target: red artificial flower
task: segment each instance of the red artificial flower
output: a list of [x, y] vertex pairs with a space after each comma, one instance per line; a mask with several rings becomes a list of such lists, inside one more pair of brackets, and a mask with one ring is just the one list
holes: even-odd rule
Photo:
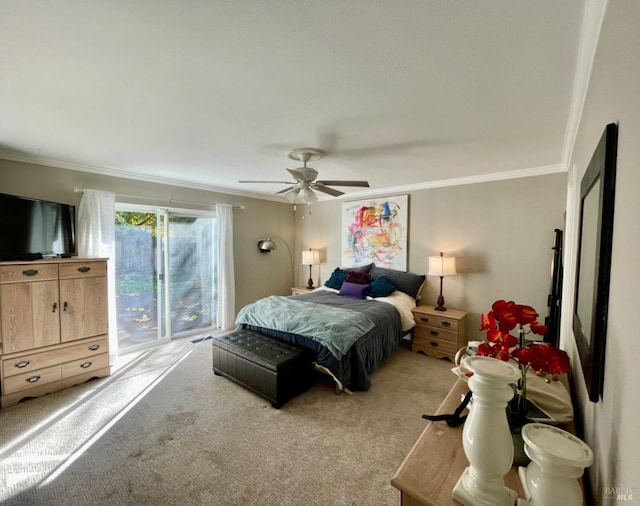
[[535, 321], [530, 324], [531, 330], [535, 334], [543, 336], [547, 334], [548, 330], [547, 326], [542, 324], [540, 324], [536, 321]]
[[492, 306], [492, 311], [495, 319], [498, 323], [499, 329], [504, 332], [508, 332], [514, 328], [518, 323], [516, 311], [516, 304], [512, 301], [507, 302], [503, 300], [497, 300]]
[[482, 314], [481, 317], [481, 326], [479, 330], [491, 330], [496, 328], [495, 320], [492, 312], [487, 313], [489, 314]]
[[529, 332], [539, 335], [545, 335], [548, 330], [546, 326], [537, 322], [538, 314], [531, 306], [517, 304], [512, 301], [499, 300], [493, 303], [491, 312], [481, 315], [481, 329], [487, 331], [487, 342], [480, 343], [477, 352], [478, 356], [487, 356], [506, 361], [511, 358], [518, 362], [525, 374], [527, 368], [531, 367], [537, 374], [544, 377], [548, 374], [555, 375], [570, 372], [570, 366], [567, 354], [563, 351], [546, 343], [533, 343], [527, 346], [509, 332], [519, 325], [521, 338], [526, 332], [524, 327], [529, 324]]

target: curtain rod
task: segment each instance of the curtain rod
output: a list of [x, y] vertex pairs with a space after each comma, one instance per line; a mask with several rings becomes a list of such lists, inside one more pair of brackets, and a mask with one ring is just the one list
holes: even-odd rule
[[[154, 200], [172, 203], [172, 202], [181, 203], [188, 203], [202, 205], [215, 205], [215, 202], [203, 202], [187, 200], [173, 199], [169, 199], [163, 198], [142, 196], [130, 194], [116, 193], [116, 196], [125, 197]], [[74, 187], [73, 190], [74, 193], [84, 193], [85, 189], [78, 187]], [[240, 206], [234, 205], [231, 207], [234, 209], [244, 210], [246, 206], [242, 205]]]

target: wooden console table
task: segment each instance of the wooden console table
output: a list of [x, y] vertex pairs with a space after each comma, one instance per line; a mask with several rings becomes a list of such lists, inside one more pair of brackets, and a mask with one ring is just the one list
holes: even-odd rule
[[[469, 464], [462, 445], [462, 434], [463, 426], [451, 427], [444, 422], [426, 422], [427, 426], [391, 480], [392, 485], [401, 491], [401, 506], [411, 506], [424, 505], [433, 506], [460, 505], [452, 497], [452, 490], [465, 469]], [[452, 414], [460, 404], [462, 398], [468, 391], [467, 384], [459, 378], [439, 408], [437, 414]], [[513, 466], [505, 478], [505, 484], [517, 492], [520, 498], [525, 498], [517, 472], [517, 467]]]

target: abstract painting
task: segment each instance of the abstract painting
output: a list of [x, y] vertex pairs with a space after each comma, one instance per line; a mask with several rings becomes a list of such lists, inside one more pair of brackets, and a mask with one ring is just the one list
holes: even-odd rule
[[342, 266], [347, 267], [353, 267], [375, 262], [378, 266], [392, 269], [405, 271], [407, 266], [407, 235], [408, 213], [408, 195], [397, 196], [356, 201], [343, 203], [342, 216]]

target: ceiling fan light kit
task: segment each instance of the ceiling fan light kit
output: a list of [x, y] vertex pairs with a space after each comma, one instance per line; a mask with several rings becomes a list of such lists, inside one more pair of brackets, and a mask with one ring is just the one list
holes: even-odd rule
[[316, 190], [335, 197], [345, 193], [330, 187], [332, 186], [369, 187], [369, 183], [365, 181], [331, 180], [317, 181], [318, 171], [313, 168], [307, 166], [307, 162], [311, 160], [318, 160], [326, 155], [325, 151], [314, 148], [297, 148], [288, 153], [288, 158], [294, 160], [303, 162], [303, 166], [296, 169], [285, 169], [290, 173], [294, 180], [293, 182], [283, 181], [261, 181], [241, 180], [240, 183], [273, 183], [293, 185], [276, 192], [276, 194], [283, 194], [291, 203], [302, 202], [310, 204], [318, 200]]

